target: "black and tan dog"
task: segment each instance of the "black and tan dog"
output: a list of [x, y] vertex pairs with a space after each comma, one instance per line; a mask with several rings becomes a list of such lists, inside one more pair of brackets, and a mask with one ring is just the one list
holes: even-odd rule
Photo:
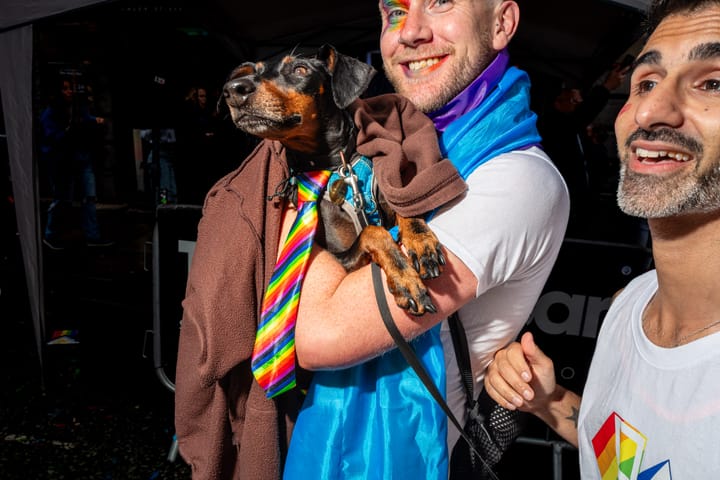
[[[375, 72], [372, 67], [353, 58], [339, 54], [333, 47], [325, 45], [312, 57], [290, 55], [273, 62], [245, 63], [234, 69], [224, 87], [224, 98], [235, 125], [243, 131], [264, 139], [277, 140], [285, 146], [290, 172], [347, 169], [354, 151], [355, 134], [353, 119], [345, 109], [364, 92]], [[321, 224], [314, 240], [337, 256], [347, 271], [351, 271], [374, 261], [385, 271], [389, 288], [399, 306], [416, 315], [436, 310], [421, 279], [439, 276], [445, 261], [438, 240], [421, 218], [401, 216], [392, 211], [380, 195], [376, 201], [382, 210], [385, 228], [396, 224], [399, 228], [399, 239], [406, 249], [407, 257], [384, 227], [358, 223], [341, 205], [345, 198], [348, 181], [335, 181], [328, 189], [330, 193], [319, 205]], [[289, 188], [281, 191], [291, 201], [296, 200], [297, 189]]]

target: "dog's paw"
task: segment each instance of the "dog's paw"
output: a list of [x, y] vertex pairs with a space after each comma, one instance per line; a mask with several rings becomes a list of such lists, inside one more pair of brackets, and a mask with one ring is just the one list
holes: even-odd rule
[[439, 243], [430, 242], [429, 244], [422, 244], [418, 247], [408, 247], [406, 244], [407, 254], [411, 261], [414, 268], [420, 275], [422, 279], [436, 278], [440, 275], [446, 262], [442, 249]]
[[429, 296], [426, 289], [417, 289], [413, 292], [402, 287], [398, 292], [392, 292], [395, 298], [397, 305], [406, 310], [412, 315], [421, 316], [427, 313], [435, 313], [437, 310]]
[[407, 264], [404, 265], [396, 260], [395, 267], [401, 267], [391, 272], [386, 271], [388, 288], [392, 294], [397, 305], [401, 308], [416, 316], [421, 316], [428, 312], [433, 313], [437, 311], [421, 278], [418, 272]]
[[420, 275], [421, 279], [429, 279], [438, 277], [441, 273], [446, 262], [439, 240], [426, 224], [424, 220], [417, 218], [405, 218], [399, 217], [398, 222], [400, 226], [400, 238], [413, 267]]
[[[369, 260], [377, 264], [384, 271], [388, 288], [398, 306], [414, 315], [422, 315], [428, 312], [433, 313], [437, 311], [430, 297], [421, 277], [420, 269], [439, 274], [441, 264], [445, 264], [445, 259], [440, 250], [439, 243], [435, 250], [425, 255], [406, 255], [395, 242], [390, 234], [383, 227], [369, 226], [362, 231], [356, 242], [350, 250], [357, 253], [361, 260]], [[340, 255], [341, 259], [353, 259], [352, 255]]]

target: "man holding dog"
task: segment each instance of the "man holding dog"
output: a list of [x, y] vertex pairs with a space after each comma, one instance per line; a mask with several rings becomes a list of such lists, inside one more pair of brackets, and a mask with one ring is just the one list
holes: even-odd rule
[[528, 335], [497, 354], [485, 381], [489, 394], [502, 404], [535, 414], [571, 443], [579, 446], [582, 479], [619, 478], [637, 479], [716, 478], [720, 475], [720, 456], [714, 440], [720, 427], [719, 381], [720, 371], [720, 258], [717, 251], [720, 238], [720, 65], [720, 0], [655, 0], [647, 17], [650, 35], [633, 68], [630, 97], [617, 116], [615, 127], [621, 164], [618, 204], [625, 213], [648, 219], [653, 242], [655, 269], [636, 278], [615, 297], [602, 325], [582, 398], [556, 384], [553, 364]]
[[[567, 190], [560, 174], [540, 148], [534, 115], [529, 109], [529, 82], [526, 73], [509, 66], [507, 47], [517, 28], [520, 10], [515, 2], [499, 0], [381, 0], [382, 29], [381, 48], [386, 72], [399, 92], [431, 117], [440, 136], [441, 153], [453, 162], [469, 187], [465, 195], [435, 213], [429, 224], [442, 243], [445, 263], [441, 276], [425, 282], [437, 312], [417, 317], [398, 307], [386, 288], [385, 292], [395, 322], [406, 339], [435, 335], [441, 344], [439, 370], [447, 371], [447, 399], [456, 416], [463, 420], [465, 398], [444, 318], [457, 310], [467, 333], [475, 382], [478, 387], [494, 352], [514, 339], [529, 316], [554, 263], [564, 235], [569, 210]], [[249, 319], [259, 310], [255, 293], [266, 289], [275, 258], [257, 258], [265, 252], [279, 249], [294, 219], [293, 209], [283, 211], [281, 229], [276, 229], [280, 208], [270, 208], [264, 196], [256, 208], [246, 208], [245, 199], [269, 192], [288, 177], [269, 161], [247, 162], [216, 185], [206, 199], [187, 289], [176, 380], [176, 425], [181, 455], [192, 464], [194, 479], [250, 478], [272, 480], [282, 468], [288, 441], [305, 449], [291, 455], [297, 478], [406, 478], [411, 472], [401, 470], [408, 460], [387, 454], [380, 458], [366, 455], [369, 445], [339, 445], [337, 449], [320, 433], [311, 441], [296, 442], [296, 418], [302, 397], [297, 387], [269, 400], [248, 374], [250, 360], [246, 356]], [[312, 370], [340, 369], [376, 358], [395, 347], [376, 306], [369, 265], [348, 274], [332, 254], [314, 246], [303, 284], [294, 336], [299, 366]], [[422, 478], [447, 479], [449, 451], [460, 436], [441, 416], [433, 433], [415, 444], [397, 446], [403, 457], [429, 446], [443, 449]], [[379, 390], [377, 406], [403, 422], [406, 410], [395, 410]], [[327, 429], [335, 426], [331, 417], [309, 425]], [[365, 424], [340, 425], [357, 433], [361, 438]], [[341, 384], [338, 389], [356, 390], [358, 386]], [[255, 279], [241, 285], [237, 278]], [[318, 458], [317, 452], [328, 452], [328, 457]], [[234, 232], [250, 232], [241, 239]]]
[[[551, 270], [563, 238], [568, 216], [568, 192], [560, 175], [539, 147], [534, 115], [529, 109], [529, 83], [525, 73], [509, 66], [507, 47], [517, 29], [520, 9], [514, 1], [488, 0], [458, 0], [446, 2], [419, 0], [381, 0], [380, 7], [382, 21], [381, 50], [386, 74], [397, 90], [434, 120], [443, 153], [456, 165], [470, 187], [463, 198], [440, 210], [428, 223], [443, 245], [446, 261], [442, 276], [425, 282], [438, 312], [416, 317], [397, 307], [389, 293], [385, 291], [395, 324], [408, 340], [439, 327], [445, 353], [447, 400], [456, 417], [463, 421], [465, 399], [445, 319], [457, 310], [467, 334], [477, 392], [494, 352], [514, 339], [526, 321]], [[348, 275], [331, 254], [316, 248], [304, 281], [295, 338], [299, 365], [311, 370], [344, 368], [376, 357], [395, 347], [376, 306], [369, 265]], [[448, 453], [460, 437], [452, 425], [447, 430]], [[305, 466], [317, 445], [306, 440], [303, 458]], [[347, 477], [347, 473], [329, 468], [327, 478]], [[383, 468], [391, 469], [392, 459], [384, 459]], [[408, 444], [406, 450], [419, 448]]]

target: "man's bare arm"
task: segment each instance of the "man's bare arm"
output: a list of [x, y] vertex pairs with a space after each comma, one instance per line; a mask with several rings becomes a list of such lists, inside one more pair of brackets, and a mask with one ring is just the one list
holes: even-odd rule
[[[347, 367], [377, 356], [394, 347], [393, 341], [386, 329], [380, 316], [373, 290], [370, 267], [366, 266], [348, 275], [331, 254], [315, 247], [303, 285], [296, 328], [296, 351], [300, 365], [304, 368], [312, 370]], [[416, 317], [397, 307], [392, 296], [385, 287], [386, 298], [397, 327], [406, 338], [412, 338], [432, 327], [475, 297], [478, 281], [465, 264], [449, 251], [445, 250], [446, 264], [440, 277], [425, 282], [432, 300], [439, 312]]]

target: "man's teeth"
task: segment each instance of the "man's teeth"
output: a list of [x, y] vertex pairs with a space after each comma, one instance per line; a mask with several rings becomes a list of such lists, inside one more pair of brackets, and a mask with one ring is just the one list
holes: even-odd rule
[[421, 69], [429, 67], [438, 63], [440, 59], [436, 58], [427, 59], [418, 61], [408, 62], [408, 66], [411, 71], [417, 71]]
[[690, 155], [678, 152], [664, 151], [660, 150], [656, 151], [647, 150], [642, 148], [636, 148], [636, 155], [641, 158], [647, 158], [652, 159], [663, 158], [668, 157], [676, 160], [684, 162], [690, 160]]

